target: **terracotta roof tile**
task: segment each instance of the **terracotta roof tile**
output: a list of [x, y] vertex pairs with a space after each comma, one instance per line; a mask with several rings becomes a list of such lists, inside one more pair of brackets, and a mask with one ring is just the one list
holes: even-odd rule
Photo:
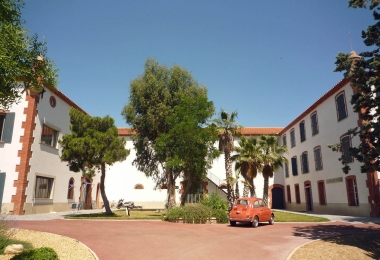
[[[254, 135], [276, 135], [283, 130], [283, 127], [249, 127], [247, 128], [243, 128], [241, 131], [242, 134], [245, 135], [249, 136]], [[121, 136], [132, 136], [133, 134], [132, 129], [130, 128], [118, 128], [118, 135]]]

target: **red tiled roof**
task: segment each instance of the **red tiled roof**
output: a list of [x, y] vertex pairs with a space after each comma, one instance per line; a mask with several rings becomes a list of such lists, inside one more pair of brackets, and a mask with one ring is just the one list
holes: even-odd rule
[[[250, 127], [246, 128], [243, 128], [241, 131], [242, 134], [246, 136], [259, 135], [278, 135], [278, 133], [284, 128], [282, 127]], [[131, 128], [118, 128], [118, 135], [121, 136], [132, 136], [133, 134], [133, 132]]]
[[281, 127], [249, 127], [241, 129], [241, 134], [242, 134], [246, 136], [255, 135], [277, 135], [285, 128]]
[[342, 88], [348, 83], [349, 83], [349, 79], [346, 79], [344, 78], [333, 87], [321, 97], [313, 104], [308, 108], [301, 114], [288, 125], [279, 133], [279, 135], [283, 135], [287, 130], [291, 129], [294, 125], [308, 114], [314, 111], [319, 105], [325, 101], [330, 97], [335, 94], [338, 90]]

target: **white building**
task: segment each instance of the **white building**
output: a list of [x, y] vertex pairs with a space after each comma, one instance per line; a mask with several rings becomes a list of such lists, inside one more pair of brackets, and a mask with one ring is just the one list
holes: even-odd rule
[[[348, 101], [353, 93], [348, 80], [342, 80], [284, 128], [244, 128], [241, 133], [246, 136], [277, 135], [280, 144], [286, 144], [289, 152], [285, 156], [290, 162], [277, 171], [269, 184], [269, 200], [271, 208], [281, 208], [298, 211], [312, 211], [317, 213], [344, 214], [356, 216], [380, 216], [379, 182], [377, 173], [371, 175], [360, 172], [360, 164], [347, 155], [351, 171], [347, 174], [343, 173], [341, 164], [337, 159], [342, 155], [326, 147], [342, 140], [345, 145], [345, 151], [351, 146], [356, 146], [360, 143], [357, 137], [351, 140], [345, 134], [347, 130], [361, 124]], [[64, 134], [69, 133], [69, 108], [74, 107], [81, 110], [76, 104], [59, 91], [53, 92], [47, 91], [43, 96], [24, 93], [24, 99], [8, 111], [0, 111], [0, 192], [4, 207], [16, 214], [27, 214], [69, 210], [72, 203], [82, 202], [85, 208], [101, 207], [102, 203], [99, 193], [99, 176], [95, 176], [93, 180], [84, 180], [79, 173], [70, 172], [66, 162], [61, 162], [59, 158], [60, 150], [56, 140]], [[164, 208], [167, 190], [163, 187], [155, 188], [155, 183], [131, 164], [135, 157], [130, 129], [119, 128], [119, 136], [127, 140], [126, 147], [132, 151], [126, 160], [107, 167], [105, 189], [109, 201], [117, 201], [122, 198], [144, 208], [159, 209]], [[208, 193], [216, 192], [225, 197], [225, 180], [224, 155], [215, 161], [207, 176], [207, 180], [201, 184], [200, 191]], [[263, 177], [259, 173], [254, 182], [257, 196], [261, 197], [263, 193]], [[176, 181], [176, 200], [178, 203], [182, 192], [181, 179]], [[197, 199], [196, 194], [186, 198], [191, 202]]]
[[90, 208], [92, 202], [96, 201], [100, 204], [96, 189], [91, 189], [94, 185], [99, 183], [99, 177], [89, 180], [81, 179], [81, 174], [70, 171], [66, 163], [59, 159], [60, 149], [57, 141], [61, 136], [70, 132], [69, 126], [70, 122], [69, 111], [72, 106], [86, 113], [61, 92], [47, 90], [43, 93], [24, 92], [21, 101], [11, 107], [9, 111], [0, 110], [0, 195], [2, 199], [2, 210], [9, 211], [15, 214], [25, 214], [40, 213], [69, 210], [73, 202], [81, 202], [84, 208]]

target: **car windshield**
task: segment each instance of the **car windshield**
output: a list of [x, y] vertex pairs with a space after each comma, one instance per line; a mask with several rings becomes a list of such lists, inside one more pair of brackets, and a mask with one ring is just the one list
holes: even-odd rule
[[236, 204], [239, 205], [249, 205], [249, 201], [247, 200], [237, 200]]

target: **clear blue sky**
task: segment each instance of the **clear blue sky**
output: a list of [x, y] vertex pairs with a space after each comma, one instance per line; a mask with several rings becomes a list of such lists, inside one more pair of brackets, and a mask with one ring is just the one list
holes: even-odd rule
[[118, 127], [128, 126], [120, 114], [124, 105], [128, 102], [130, 82], [142, 73], [145, 60], [149, 57], [156, 58], [158, 62], [169, 66], [177, 64], [191, 71], [195, 79], [209, 89], [209, 99], [213, 101], [217, 112], [222, 108], [229, 111], [238, 110], [238, 123], [246, 127], [286, 126], [322, 95], [342, 79], [343, 74], [333, 72], [335, 59], [338, 52], [351, 52], [350, 31], [353, 49], [358, 52], [366, 50], [361, 38], [361, 31], [374, 22], [370, 10], [348, 8], [348, 0], [291, 0], [255, 1], [251, 0], [233, 1], [196, 1], [174, 0], [109, 1], [93, 0], [69, 1], [26, 0], [22, 15], [31, 34], [37, 33], [47, 41], [49, 58], [54, 60], [59, 70], [59, 89], [92, 116], [109, 115], [114, 118]]

